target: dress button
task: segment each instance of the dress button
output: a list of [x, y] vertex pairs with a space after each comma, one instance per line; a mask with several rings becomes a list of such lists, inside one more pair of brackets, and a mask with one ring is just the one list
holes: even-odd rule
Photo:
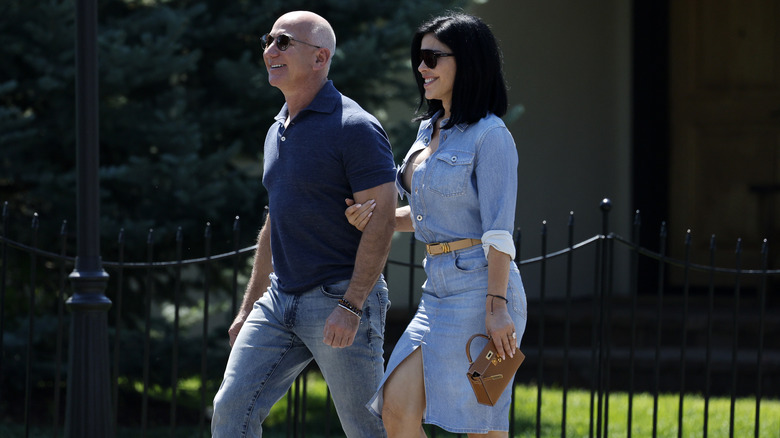
[[451, 162], [453, 163], [457, 162], [457, 156], [452, 156], [451, 158]]
[[418, 214], [416, 217], [417, 221], [421, 221], [423, 217], [421, 217], [423, 216]]
[[286, 137], [282, 136], [281, 139], [281, 141], [285, 141], [286, 139]]
[[428, 145], [429, 141], [428, 137], [424, 137], [423, 142], [426, 146]]

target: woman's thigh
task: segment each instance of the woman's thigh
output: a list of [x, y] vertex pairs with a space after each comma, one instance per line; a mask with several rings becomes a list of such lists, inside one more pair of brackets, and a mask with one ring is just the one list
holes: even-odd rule
[[422, 420], [426, 402], [425, 397], [423, 368], [421, 348], [417, 348], [393, 370], [392, 374], [388, 377], [383, 387], [383, 413], [390, 409], [395, 415], [411, 416], [418, 417]]

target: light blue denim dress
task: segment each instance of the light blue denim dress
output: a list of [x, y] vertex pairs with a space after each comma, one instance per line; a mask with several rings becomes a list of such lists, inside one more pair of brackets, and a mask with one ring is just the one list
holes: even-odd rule
[[[416, 140], [397, 172], [396, 184], [402, 198], [407, 195], [410, 203], [416, 238], [425, 243], [450, 242], [466, 238], [482, 239], [483, 244], [435, 256], [428, 255], [423, 263], [427, 275], [417, 312], [392, 352], [381, 385], [367, 407], [377, 415], [381, 415], [383, 385], [387, 378], [402, 361], [417, 348], [422, 348], [426, 403], [423, 422], [436, 425], [452, 433], [485, 433], [492, 430], [508, 431], [511, 396], [509, 386], [494, 407], [478, 404], [466, 376], [469, 365], [465, 352], [466, 341], [475, 333], [485, 333], [485, 309], [488, 275], [486, 252], [491, 245], [514, 257], [512, 238], [517, 189], [517, 151], [511, 135], [500, 118], [491, 114], [473, 124], [463, 124], [441, 131], [437, 151], [415, 169], [410, 193], [405, 190], [401, 181], [408, 159], [428, 145], [438, 115], [420, 124]], [[507, 293], [508, 305], [516, 329], [518, 346], [527, 325], [527, 301], [517, 265], [512, 261]], [[484, 345], [484, 340], [475, 340], [472, 349], [474, 356]]]

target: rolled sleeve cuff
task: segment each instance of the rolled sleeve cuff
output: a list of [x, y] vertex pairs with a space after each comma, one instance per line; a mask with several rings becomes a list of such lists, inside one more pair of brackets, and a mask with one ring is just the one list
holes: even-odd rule
[[487, 259], [490, 247], [509, 255], [512, 260], [514, 260], [516, 252], [513, 240], [511, 234], [505, 230], [489, 230], [483, 234], [482, 239], [481, 237], [483, 250]]

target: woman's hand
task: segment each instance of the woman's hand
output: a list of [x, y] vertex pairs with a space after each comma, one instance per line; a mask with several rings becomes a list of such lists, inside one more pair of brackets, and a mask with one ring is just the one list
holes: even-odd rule
[[345, 215], [351, 225], [352, 225], [362, 232], [372, 216], [374, 208], [376, 207], [376, 203], [373, 199], [368, 201], [363, 204], [355, 204], [353, 199], [348, 198], [344, 200], [348, 207], [345, 211]]
[[485, 318], [487, 334], [491, 337], [495, 346], [498, 355], [505, 359], [507, 355], [513, 358], [517, 348], [517, 335], [515, 329], [514, 324], [507, 308], [507, 303], [497, 298], [488, 296], [487, 301], [486, 318]]

